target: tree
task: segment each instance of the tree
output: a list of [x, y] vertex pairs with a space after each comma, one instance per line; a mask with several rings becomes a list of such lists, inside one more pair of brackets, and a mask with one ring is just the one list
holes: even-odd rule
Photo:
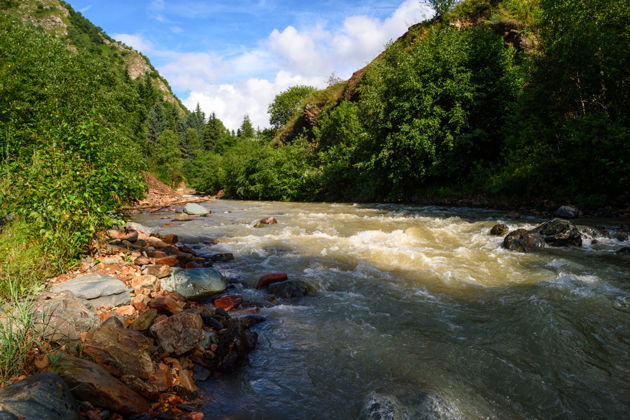
[[200, 139], [203, 137], [205, 125], [206, 124], [205, 119], [205, 113], [201, 110], [199, 102], [196, 107], [195, 111], [189, 114], [186, 123], [186, 128], [192, 128], [196, 130]]
[[221, 120], [216, 117], [215, 113], [211, 113], [209, 117], [204, 129], [203, 135], [201, 141], [202, 148], [205, 150], [209, 150], [224, 136], [228, 134], [228, 131], [224, 125]]
[[172, 186], [177, 185], [183, 178], [183, 161], [179, 144], [179, 137], [171, 130], [166, 130], [157, 138], [157, 147], [154, 152], [153, 159], [154, 171], [160, 180]]
[[182, 139], [181, 144], [181, 148], [184, 158], [188, 160], [192, 160], [197, 156], [201, 149], [201, 144], [199, 136], [197, 130], [193, 128], [188, 128], [185, 133]]
[[238, 137], [248, 139], [253, 139], [255, 136], [255, 132], [248, 115], [245, 115], [243, 122], [238, 132]]
[[277, 129], [285, 125], [293, 114], [298, 111], [304, 104], [304, 100], [313, 92], [317, 90], [314, 87], [301, 85], [292, 87], [276, 96], [272, 104], [269, 105], [268, 110], [270, 117], [270, 124]]
[[446, 14], [451, 8], [454, 4], [456, 0], [421, 0], [421, 2], [430, 6], [434, 9], [436, 13], [436, 17], [440, 18]]

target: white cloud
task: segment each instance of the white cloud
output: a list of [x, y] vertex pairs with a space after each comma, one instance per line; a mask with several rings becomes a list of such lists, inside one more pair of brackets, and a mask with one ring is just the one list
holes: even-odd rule
[[146, 54], [153, 51], [154, 47], [152, 43], [141, 35], [135, 34], [113, 34], [112, 37], [116, 40], [121, 42], [135, 49], [136, 50]]
[[[254, 125], [262, 127], [268, 126], [267, 107], [278, 93], [296, 84], [309, 84], [320, 88], [324, 87], [329, 75], [333, 72], [343, 78], [367, 64], [382, 51], [387, 42], [404, 34], [408, 27], [432, 16], [433, 12], [429, 7], [415, 0], [404, 0], [396, 10], [385, 20], [362, 15], [347, 17], [340, 26], [331, 28], [316, 24], [311, 27], [300, 27], [288, 26], [282, 30], [276, 29], [254, 49], [244, 51], [232, 57], [223, 57], [213, 52], [183, 53], [153, 50], [151, 54], [167, 59], [168, 64], [160, 67], [160, 71], [177, 91], [190, 91], [182, 102], [192, 110], [198, 102], [207, 114], [214, 112], [230, 129], [236, 129], [240, 125], [245, 114], [249, 115]], [[119, 34], [121, 40], [142, 51], [152, 47], [151, 43], [136, 35]], [[152, 0], [152, 9], [157, 10], [164, 9], [164, 0]]]

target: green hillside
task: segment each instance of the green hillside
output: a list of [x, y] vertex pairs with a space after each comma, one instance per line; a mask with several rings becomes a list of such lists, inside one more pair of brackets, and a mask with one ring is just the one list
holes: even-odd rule
[[548, 199], [574, 202], [585, 207], [630, 204], [629, 60], [629, 3], [621, 0], [471, 0], [460, 2], [436, 1], [446, 7], [443, 15], [416, 25], [349, 80], [299, 98], [287, 123], [258, 141], [258, 145], [238, 144], [232, 149], [203, 157], [219, 170], [191, 180], [199, 189], [214, 190], [223, 188], [232, 196], [247, 198], [363, 201], [423, 201], [436, 198], [480, 198], [510, 202]]

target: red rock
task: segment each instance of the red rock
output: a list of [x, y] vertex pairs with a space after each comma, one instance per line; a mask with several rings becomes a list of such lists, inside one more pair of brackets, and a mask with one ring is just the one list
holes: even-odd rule
[[146, 239], [146, 242], [151, 246], [157, 248], [165, 248], [169, 246], [169, 244], [164, 241], [160, 238], [151, 236]]
[[147, 255], [152, 258], [163, 258], [168, 256], [169, 255], [165, 252], [160, 250], [156, 250], [152, 249], [154, 250], [149, 250], [147, 251]]
[[163, 314], [176, 314], [182, 312], [184, 308], [184, 303], [176, 300], [171, 297], [167, 296], [163, 296], [156, 298], [148, 303], [148, 307], [155, 309], [159, 312]]
[[278, 222], [274, 217], [266, 217], [268, 218], [261, 219], [258, 223], [270, 225], [279, 223]]
[[57, 369], [72, 390], [73, 395], [80, 400], [90, 402], [95, 406], [104, 408], [127, 415], [131, 415], [150, 412], [151, 407], [147, 400], [109, 374], [105, 369], [92, 362], [66, 355], [64, 355], [58, 359]]
[[138, 293], [138, 289], [146, 289], [150, 291], [159, 291], [161, 287], [161, 283], [159, 279], [155, 276], [151, 275], [142, 275], [144, 276], [134, 277], [131, 280], [131, 285]]
[[260, 289], [270, 284], [287, 280], [289, 276], [285, 273], [279, 272], [274, 273], [269, 273], [260, 277], [256, 285], [256, 289]]
[[174, 234], [167, 234], [161, 236], [161, 239], [168, 244], [172, 244], [173, 245], [177, 243], [178, 241], [178, 236]]
[[194, 412], [186, 415], [186, 417], [190, 419], [191, 420], [203, 420], [204, 418], [204, 414], [200, 412]]
[[216, 299], [213, 302], [216, 307], [221, 308], [228, 311], [240, 305], [243, 301], [242, 297], [237, 295], [226, 295]]
[[165, 256], [167, 257], [159, 258], [155, 259], [155, 264], [161, 265], [165, 265], [170, 267], [174, 267], [178, 265], [178, 261], [179, 261], [177, 256]]
[[147, 309], [148, 305], [151, 300], [148, 296], [143, 294], [139, 294], [132, 299], [132, 304], [135, 309], [139, 311], [143, 311]]
[[155, 276], [159, 278], [163, 278], [166, 277], [171, 274], [172, 270], [170, 266], [164, 265], [159, 265], [155, 264], [153, 265], [149, 265], [143, 270], [143, 274], [147, 275], [151, 275]]
[[156, 387], [158, 391], [163, 392], [172, 386], [173, 382], [173, 378], [170, 370], [167, 365], [163, 363], [159, 363], [155, 372], [149, 377], [148, 382]]
[[205, 267], [203, 265], [196, 262], [189, 262], [185, 264], [184, 264], [183, 268], [189, 269], [192, 268], [201, 268]]
[[178, 247], [180, 251], [191, 254], [194, 254], [194, 250], [187, 246], [183, 245]]
[[146, 265], [150, 264], [151, 261], [146, 257], [139, 257], [134, 260], [134, 264], [139, 266]]
[[171, 367], [171, 372], [173, 375], [173, 386], [179, 386], [191, 392], [196, 392], [197, 388], [194, 381], [192, 372], [184, 367], [180, 361], [174, 358], [164, 358], [164, 362], [168, 363]]
[[136, 312], [134, 306], [130, 305], [126, 305], [124, 306], [118, 307], [114, 309], [114, 312], [121, 315], [129, 316], [133, 316]]
[[181, 312], [172, 316], [161, 322], [155, 322], [150, 329], [151, 333], [156, 337], [160, 345], [165, 352], [180, 355], [194, 348], [202, 341], [204, 337], [202, 320], [199, 314], [188, 312]]
[[247, 308], [234, 311], [234, 313], [258, 313], [260, 312], [260, 308], [258, 307], [249, 307], [251, 308]]

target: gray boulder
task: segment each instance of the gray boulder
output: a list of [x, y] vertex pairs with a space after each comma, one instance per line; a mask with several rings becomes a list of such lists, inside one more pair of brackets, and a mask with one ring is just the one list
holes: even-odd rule
[[407, 411], [404, 406], [400, 403], [396, 397], [390, 395], [386, 395], [375, 393], [371, 393], [367, 398], [361, 411], [360, 418], [362, 420], [408, 420], [409, 418]]
[[150, 227], [134, 222], [129, 222], [124, 226], [128, 230], [134, 230], [136, 231], [145, 233], [146, 235], [150, 235], [157, 234], [159, 230], [159, 228], [155, 227]]
[[204, 207], [196, 203], [189, 203], [185, 205], [184, 210], [183, 208], [184, 213], [191, 215], [206, 215], [210, 213], [211, 212]]
[[170, 276], [163, 278], [161, 284], [163, 289], [176, 292], [187, 298], [193, 299], [211, 295], [224, 291], [227, 286], [226, 280], [220, 272], [211, 268], [179, 269], [175, 268]]
[[101, 321], [91, 305], [86, 301], [77, 297], [69, 291], [65, 291], [57, 294], [53, 293], [49, 293], [38, 298], [35, 303], [33, 317], [35, 330], [48, 340], [57, 341], [63, 341], [78, 340], [82, 332], [98, 327]]
[[285, 298], [302, 297], [313, 293], [314, 289], [309, 283], [299, 280], [288, 280], [280, 282], [274, 283], [267, 286], [268, 291], [277, 297], [281, 298]]
[[68, 386], [60, 376], [54, 373], [40, 373], [9, 386], [0, 392], [0, 419], [53, 420], [67, 419], [72, 420], [78, 420], [80, 417], [78, 405], [72, 395]]
[[567, 205], [558, 208], [553, 214], [556, 217], [567, 219], [569, 219], [576, 218], [579, 214], [579, 209], [573, 206]]
[[131, 296], [125, 284], [120, 280], [113, 277], [94, 273], [81, 276], [67, 282], [56, 285], [52, 288], [53, 292], [58, 293], [64, 291], [69, 291], [79, 298], [87, 300], [93, 307], [112, 307], [129, 304], [131, 301]]
[[423, 392], [419, 397], [418, 403], [414, 408], [412, 418], [420, 420], [457, 420], [465, 418], [459, 409], [436, 394]]
[[582, 237], [577, 227], [570, 222], [566, 220], [556, 218], [550, 221], [544, 223], [532, 230], [531, 232], [539, 234], [543, 237], [545, 242], [550, 245], [555, 247], [564, 246], [571, 246], [582, 247]]
[[545, 242], [543, 238], [540, 234], [522, 229], [518, 229], [512, 232], [511, 232], [504, 238], [503, 247], [510, 250], [528, 253], [544, 248]]

